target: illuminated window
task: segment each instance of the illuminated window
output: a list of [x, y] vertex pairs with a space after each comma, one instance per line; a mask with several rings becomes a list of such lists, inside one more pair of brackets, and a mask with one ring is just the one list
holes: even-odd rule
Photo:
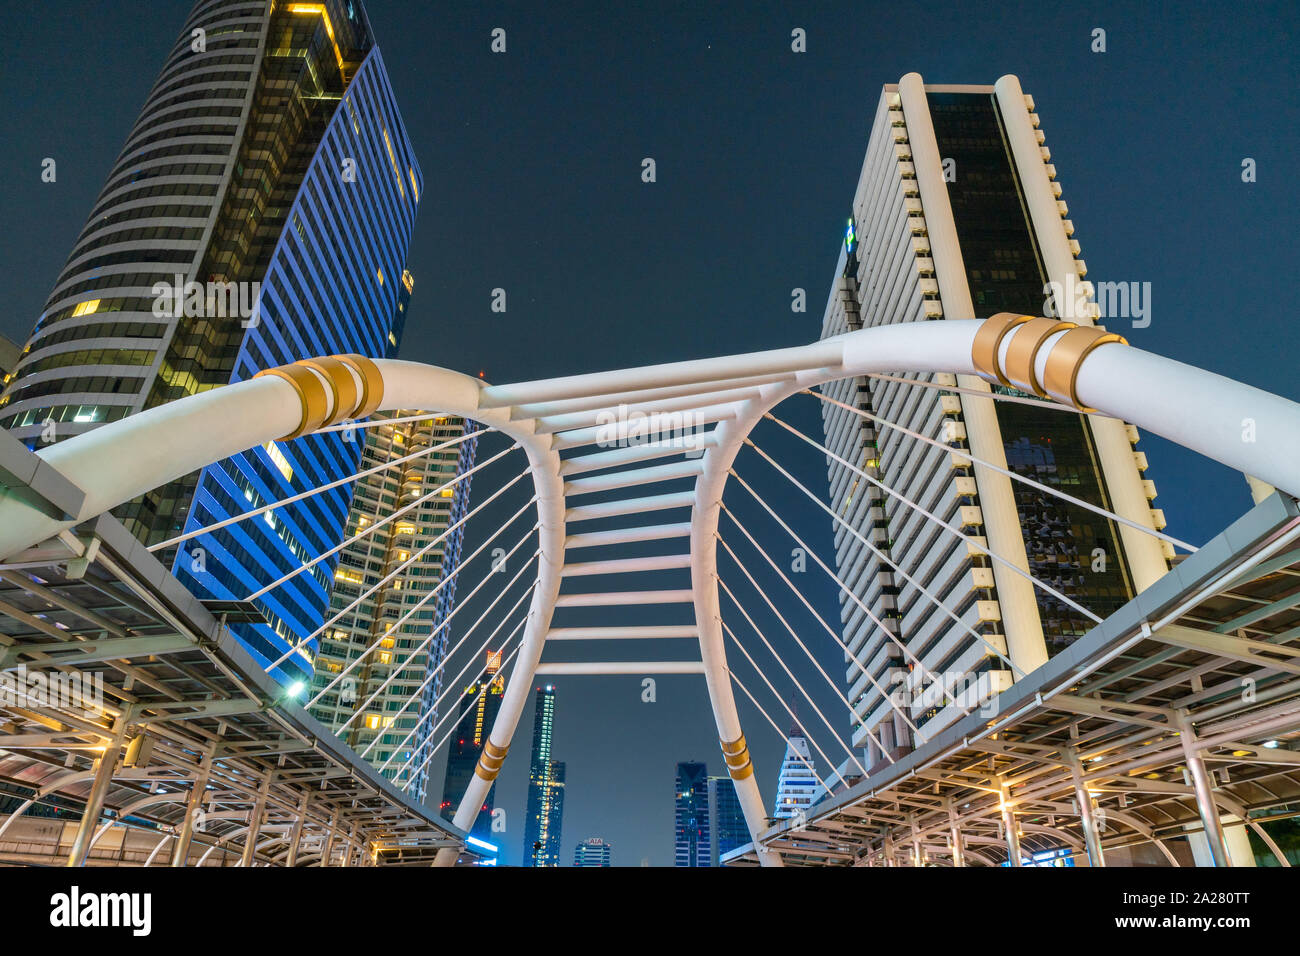
[[384, 275], [381, 269], [377, 269], [377, 277], [380, 285], [383, 286], [385, 281]]
[[395, 154], [386, 125], [382, 131], [384, 140], [392, 168], [399, 188], [399, 192], [404, 199], [405, 196], [405, 189], [397, 163]]
[[99, 308], [101, 301], [99, 298], [94, 300], [88, 300], [78, 304], [71, 313], [72, 317], [82, 316], [95, 313]]
[[274, 441], [266, 443], [263, 447], [286, 481], [291, 481], [293, 474], [292, 466]]
[[445, 488], [440, 491], [440, 496], [444, 498], [451, 498], [454, 494], [454, 490], [451, 488]]
[[414, 200], [418, 203], [419, 199], [419, 188], [412, 168], [408, 166], [408, 171]]

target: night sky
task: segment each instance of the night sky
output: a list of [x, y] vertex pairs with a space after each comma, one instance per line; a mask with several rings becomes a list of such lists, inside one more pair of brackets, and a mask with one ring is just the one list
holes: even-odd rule
[[[416, 284], [401, 355], [505, 382], [796, 344], [816, 339], [880, 87], [916, 70], [930, 83], [990, 83], [1012, 72], [1034, 98], [1092, 279], [1151, 282], [1152, 322], [1143, 330], [1110, 323], [1134, 344], [1296, 399], [1293, 300], [1282, 291], [1300, 251], [1295, 228], [1300, 118], [1294, 73], [1298, 12], [1294, 3], [1137, 5], [1010, 3], [820, 3], [807, 7], [760, 3], [591, 5], [371, 1], [367, 8], [426, 181], [410, 264]], [[7, 5], [3, 78], [7, 112], [0, 267], [6, 293], [0, 332], [24, 340], [191, 4], [64, 1]], [[656, 704], [642, 704], [639, 678], [560, 678], [554, 753], [568, 764], [563, 861], [579, 839], [598, 835], [613, 844], [616, 865], [672, 865], [673, 764], [696, 758], [723, 772], [702, 680], [660, 678]], [[1199, 544], [1249, 507], [1246, 483], [1236, 474], [1149, 436], [1143, 444], [1172, 534]], [[519, 861], [532, 719], [531, 700], [497, 789], [506, 811], [505, 862]], [[778, 493], [774, 503], [829, 560], [829, 521], [743, 456], [738, 470]], [[784, 742], [743, 699], [742, 717], [769, 805]], [[802, 478], [824, 481], [824, 463], [808, 450], [770, 440]], [[806, 397], [781, 413], [817, 435], [817, 411]], [[808, 591], [835, 621], [834, 593], [808, 571]], [[823, 639], [817, 650], [832, 677], [843, 675], [835, 648]], [[829, 692], [816, 696], [840, 733], [846, 722]], [[815, 735], [838, 761], [832, 738], [800, 707]], [[807, 289], [808, 312], [791, 313], [791, 289]], [[507, 53], [490, 53], [490, 31], [507, 30]], [[508, 312], [490, 312], [491, 290], [507, 289]], [[790, 721], [764, 690], [759, 699], [782, 727]], [[43, 157], [58, 161], [57, 183], [40, 181]], [[657, 161], [657, 183], [640, 181], [644, 157]], [[791, 52], [791, 30], [806, 30], [807, 53]], [[1242, 183], [1242, 159], [1257, 162], [1258, 182]], [[1106, 30], [1107, 53], [1089, 49], [1097, 26]], [[759, 682], [742, 661], [736, 671], [757, 694]], [[810, 690], [820, 678], [807, 666], [795, 670]]]

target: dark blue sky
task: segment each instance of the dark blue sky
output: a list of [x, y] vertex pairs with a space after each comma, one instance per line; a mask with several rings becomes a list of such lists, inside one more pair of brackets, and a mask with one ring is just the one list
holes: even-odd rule
[[[369, 12], [427, 182], [410, 265], [417, 282], [402, 356], [507, 381], [794, 344], [815, 338], [880, 87], [915, 69], [932, 83], [988, 83], [1011, 71], [1034, 97], [1092, 278], [1152, 283], [1150, 327], [1121, 330], [1134, 344], [1298, 399], [1291, 299], [1282, 293], [1300, 248], [1295, 229], [1300, 118], [1294, 76], [1297, 12], [1292, 3], [1219, 4], [823, 3], [807, 6], [760, 3], [590, 5], [371, 1]], [[24, 339], [189, 8], [188, 2], [74, 2], [9, 4], [3, 64], [7, 114], [0, 269], [7, 293], [0, 331]], [[639, 680], [560, 680], [555, 747], [569, 765], [564, 858], [578, 839], [598, 834], [613, 843], [616, 863], [671, 864], [673, 763], [691, 757], [722, 769], [704, 690], [696, 678], [661, 679], [657, 705], [641, 704]], [[1197, 543], [1217, 532], [1250, 502], [1241, 477], [1157, 440], [1143, 443], [1172, 533]], [[510, 815], [506, 859], [519, 860], [531, 707], [500, 782], [500, 801]], [[769, 801], [782, 743], [751, 707], [741, 707]], [[790, 313], [793, 287], [808, 289], [809, 313]], [[58, 183], [40, 182], [41, 159], [58, 159]], [[508, 53], [489, 53], [492, 28], [507, 30]], [[644, 156], [657, 160], [658, 183], [639, 181]], [[509, 293], [505, 315], [488, 309], [495, 286]], [[790, 31], [807, 30], [808, 53], [791, 53]], [[826, 523], [807, 511], [809, 534], [827, 543]], [[1089, 51], [1094, 27], [1107, 30], [1107, 53]], [[1240, 181], [1244, 157], [1257, 160], [1258, 182]], [[816, 412], [806, 407], [790, 415], [814, 429]], [[804, 460], [801, 473], [814, 478], [822, 464]], [[742, 458], [742, 475], [762, 468]]]

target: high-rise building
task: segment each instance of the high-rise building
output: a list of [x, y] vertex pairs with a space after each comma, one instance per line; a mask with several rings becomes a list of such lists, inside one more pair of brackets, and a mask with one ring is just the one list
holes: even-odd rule
[[675, 867], [709, 867], [711, 858], [711, 838], [709, 808], [709, 790], [707, 768], [703, 762], [679, 762], [676, 769], [675, 784]]
[[11, 375], [19, 363], [22, 353], [22, 346], [14, 342], [4, 335], [0, 335], [0, 374], [3, 378], [3, 385], [7, 385]]
[[[349, 353], [384, 358], [397, 349], [412, 281], [404, 267], [423, 183], [361, 0], [290, 3], [197, 2], [173, 46], [47, 301], [0, 402], [0, 424], [33, 447], [299, 359]], [[115, 510], [131, 530], [151, 546], [353, 473], [362, 449], [338, 432], [269, 443], [169, 483]], [[201, 599], [243, 600], [338, 544], [347, 519], [351, 488], [342, 486], [158, 552]], [[330, 557], [258, 598], [261, 619], [231, 624], [250, 650], [269, 663], [322, 623], [337, 558]], [[279, 669], [305, 681], [311, 676], [310, 646]]]
[[534, 724], [523, 858], [524, 866], [545, 867], [562, 865], [560, 856], [565, 774], [565, 763], [552, 760], [552, 741], [554, 722], [555, 690], [552, 684], [536, 688]]
[[[453, 417], [417, 417], [417, 411], [399, 411], [385, 416], [387, 423], [355, 432], [364, 445], [361, 466], [366, 475], [357, 481], [346, 528], [349, 538], [340, 555], [309, 698], [333, 684], [313, 707], [311, 712], [392, 779], [406, 765], [408, 773], [422, 764], [425, 746], [438, 718], [425, 688], [441, 689], [447, 635], [444, 595], [454, 592], [463, 536], [456, 522], [468, 503], [478, 424]], [[413, 775], [413, 791], [424, 797], [427, 766]], [[410, 506], [397, 519], [386, 521], [387, 516]]]
[[[1071, 605], [1033, 585], [1026, 573], [1103, 618], [1167, 571], [1169, 553], [1158, 540], [997, 473], [1006, 468], [1149, 527], [1163, 527], [1163, 517], [1149, 506], [1155, 487], [1141, 476], [1146, 460], [1133, 450], [1137, 431], [1118, 421], [986, 398], [991, 386], [977, 377], [908, 373], [899, 377], [862, 377], [827, 385], [825, 395], [875, 417], [940, 441], [940, 448], [826, 402], [822, 406], [827, 447], [897, 493], [888, 494], [832, 458], [829, 467], [831, 505], [855, 533], [835, 524], [838, 572], [852, 596], [841, 591], [843, 637], [850, 655], [847, 680], [854, 709], [853, 740], [869, 768], [916, 745], [911, 723], [927, 738], [990, 692], [1006, 688], [1017, 673], [1032, 671], [1087, 631], [1092, 622]], [[823, 325], [823, 338], [884, 324], [987, 317], [998, 313], [1053, 314], [1088, 325], [1099, 312], [1082, 280], [1085, 269], [1034, 107], [1013, 76], [989, 86], [928, 86], [911, 73], [880, 96]], [[963, 532], [954, 536], [921, 512], [921, 508]], [[1031, 399], [1010, 386], [994, 385], [995, 392]]]
[[578, 867], [612, 867], [612, 846], [599, 838], [591, 838], [580, 842], [575, 846], [573, 866]]
[[774, 810], [772, 816], [779, 819], [794, 817], [810, 808], [820, 785], [814, 771], [807, 738], [800, 726], [795, 725], [788, 736], [787, 745], [780, 769]]
[[707, 780], [708, 794], [708, 818], [710, 825], [710, 864], [716, 867], [727, 853], [750, 842], [750, 836], [733, 780], [728, 776], [709, 776]]
[[[468, 787], [500, 707], [504, 690], [504, 679], [500, 673], [501, 651], [488, 652], [484, 678], [468, 685], [461, 697], [458, 723], [450, 740], [440, 812], [448, 820], [452, 819]], [[495, 782], [489, 790], [479, 814], [470, 828], [471, 835], [487, 841], [491, 831], [491, 816], [494, 808]]]

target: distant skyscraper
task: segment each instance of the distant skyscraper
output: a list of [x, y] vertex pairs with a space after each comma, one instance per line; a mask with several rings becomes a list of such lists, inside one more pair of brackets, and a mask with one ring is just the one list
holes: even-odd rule
[[801, 727], [797, 725], [791, 729], [779, 774], [775, 806], [772, 816], [776, 818], [788, 818], [808, 809], [819, 786], [813, 767], [808, 741]]
[[[825, 386], [826, 396], [946, 445], [930, 446], [833, 404], [821, 406], [828, 449], [908, 500], [889, 495], [837, 460], [829, 463], [830, 504], [856, 533], [835, 526], [844, 640], [849, 652], [848, 696], [855, 710], [851, 736], [869, 770], [913, 747], [913, 724], [929, 739], [987, 693], [1007, 688], [1014, 673], [1000, 655], [1027, 674], [1085, 633], [1093, 623], [1075, 608], [1031, 584], [1026, 572], [1103, 618], [1166, 572], [1170, 552], [1156, 539], [1006, 477], [1008, 469], [1150, 527], [1163, 527], [1163, 517], [1149, 506], [1155, 487], [1141, 475], [1146, 460], [1132, 448], [1138, 433], [1121, 422], [980, 397], [991, 387], [980, 377], [908, 373], [927, 388], [876, 377], [848, 379]], [[985, 318], [1001, 312], [1040, 317], [1050, 310], [1075, 324], [1091, 324], [1098, 311], [1082, 278], [1085, 271], [1034, 108], [1014, 76], [990, 86], [927, 86], [911, 73], [880, 96], [823, 325], [823, 338], [873, 326], [947, 319]], [[939, 674], [962, 697], [956, 705], [934, 684]], [[998, 383], [991, 390], [1018, 397], [1039, 398]], [[941, 529], [924, 511], [961, 530], [960, 536]]]
[[733, 780], [728, 776], [711, 776], [707, 778], [708, 794], [708, 818], [710, 826], [710, 862], [712, 866], [719, 866], [722, 857], [733, 850], [750, 842], [750, 836]]
[[675, 867], [710, 867], [711, 845], [709, 810], [709, 788], [706, 764], [697, 762], [679, 762], [676, 769], [675, 816]]
[[592, 838], [580, 842], [575, 846], [574, 857], [574, 867], [612, 867], [612, 846], [599, 838]]
[[524, 865], [538, 867], [561, 865], [560, 853], [565, 775], [565, 763], [552, 760], [552, 738], [554, 721], [555, 691], [552, 685], [536, 688], [535, 713], [527, 812], [525, 823]]
[[[362, 470], [390, 465], [357, 481], [346, 532], [351, 536], [377, 524], [396, 507], [417, 503], [408, 513], [347, 544], [341, 553], [309, 700], [356, 661], [361, 660], [312, 709], [313, 714], [360, 752], [381, 737], [366, 757], [392, 779], [405, 764], [420, 765], [414, 758], [436, 723], [436, 714], [425, 713], [428, 698], [405, 707], [445, 656], [446, 627], [425, 643], [436, 626], [438, 599], [455, 585], [452, 575], [460, 560], [460, 529], [448, 530], [469, 496], [470, 479], [431, 495], [472, 466], [477, 436], [435, 452], [430, 450], [466, 434], [466, 423], [460, 418], [433, 417], [402, 422], [415, 412], [397, 412], [389, 416], [395, 422], [356, 432], [363, 445]], [[419, 773], [414, 789], [424, 799], [425, 772]], [[441, 688], [441, 669], [429, 681]]]
[[[397, 350], [412, 280], [404, 268], [423, 183], [361, 0], [285, 3], [213, 0], [195, 3], [49, 296], [0, 402], [0, 424], [33, 447], [296, 360], [347, 353], [384, 358]], [[266, 444], [169, 483], [114, 511], [141, 540], [152, 545], [352, 474], [361, 458], [361, 444], [335, 432]], [[347, 521], [351, 487], [342, 486], [158, 552], [201, 599], [243, 599], [337, 545]], [[269, 662], [317, 629], [328, 605], [336, 556], [271, 590], [256, 602], [266, 623], [236, 622], [231, 627], [259, 659]], [[284, 674], [310, 680], [313, 647], [282, 664]]]
[[[504, 681], [500, 673], [501, 651], [489, 652], [486, 669], [486, 680], [469, 684], [461, 696], [459, 721], [450, 742], [440, 813], [448, 820], [452, 819], [472, 778], [486, 739], [493, 725], [502, 700]], [[472, 835], [483, 840], [489, 840], [495, 793], [495, 782], [489, 790], [482, 809], [470, 829]]]

